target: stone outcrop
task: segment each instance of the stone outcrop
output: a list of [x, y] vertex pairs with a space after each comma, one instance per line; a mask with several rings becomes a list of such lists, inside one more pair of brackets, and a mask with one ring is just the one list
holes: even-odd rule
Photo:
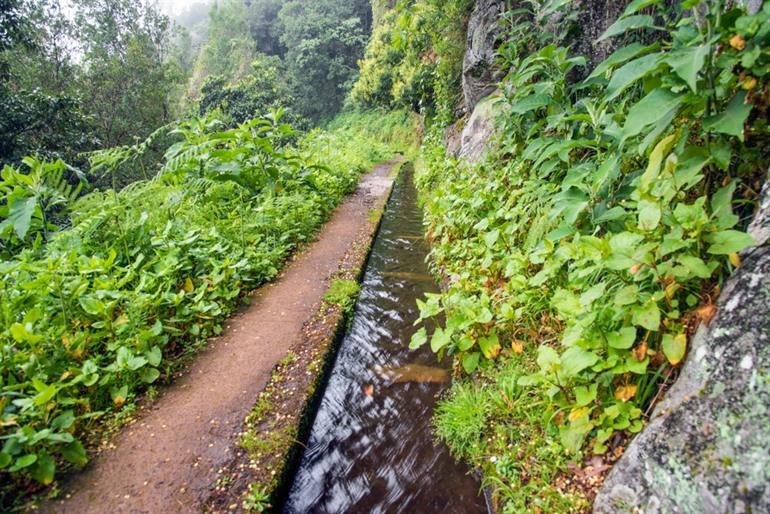
[[501, 17], [507, 9], [505, 0], [477, 0], [468, 23], [468, 32], [466, 48], [463, 65], [463, 73], [462, 80], [466, 113], [472, 113], [480, 100], [490, 94], [497, 88], [497, 84], [502, 77], [499, 71], [494, 65], [497, 42], [502, 32]]
[[490, 141], [495, 132], [495, 119], [498, 114], [495, 103], [500, 97], [500, 92], [498, 91], [478, 102], [473, 112], [457, 135], [457, 126], [453, 125], [445, 135], [447, 142], [447, 150], [450, 154], [462, 159], [469, 163], [476, 163], [490, 146]]
[[708, 326], [701, 326], [692, 341], [681, 376], [655, 410], [649, 424], [633, 441], [610, 473], [595, 502], [594, 511], [598, 513], [643, 512], [647, 514], [680, 513], [733, 514], [770, 512], [770, 244], [770, 186], [766, 183], [759, 211], [749, 229], [758, 245], [743, 254], [743, 264], [728, 281], [718, 302], [718, 313]]

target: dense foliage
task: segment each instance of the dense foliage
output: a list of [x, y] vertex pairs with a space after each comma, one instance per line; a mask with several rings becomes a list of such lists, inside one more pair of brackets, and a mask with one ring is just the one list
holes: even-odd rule
[[[4, 260], [0, 261], [0, 439], [0, 476], [29, 477], [48, 485], [62, 464], [82, 466], [87, 459], [85, 447], [117, 412], [130, 412], [137, 396], [159, 381], [170, 378], [175, 361], [221, 331], [221, 322], [237, 305], [242, 294], [275, 276], [287, 255], [309, 238], [343, 196], [353, 189], [361, 172], [405, 147], [415, 131], [405, 127], [396, 133], [410, 137], [384, 145], [371, 138], [376, 118], [384, 129], [411, 123], [404, 114], [350, 114], [330, 132], [313, 131], [288, 146], [298, 135], [276, 115], [269, 118], [249, 120], [231, 129], [216, 118], [193, 118], [172, 130], [181, 140], [168, 148], [158, 174], [120, 190], [97, 191], [79, 198], [57, 180], [66, 164], [26, 159], [23, 168], [4, 167], [0, 184]], [[104, 171], [136, 163], [135, 151], [120, 147], [91, 155], [93, 168]], [[53, 211], [59, 218], [44, 216]]]
[[374, 106], [407, 107], [432, 117], [436, 116], [440, 122], [451, 121], [461, 100], [462, 57], [465, 50], [465, 31], [468, 15], [473, 4], [470, 0], [439, 1], [435, 0], [400, 0], [392, 10], [384, 11], [384, 7], [380, 8], [381, 22], [375, 29], [364, 58], [360, 64], [360, 76], [351, 93], [352, 100], [359, 105], [369, 107]]
[[[453, 355], [460, 367], [477, 379], [457, 386], [438, 412], [437, 430], [455, 452], [482, 467], [509, 511], [564, 511], [581, 503], [577, 496], [565, 495], [555, 477], [566, 456], [617, 454], [624, 432], [638, 432], [661, 382], [673, 379], [673, 370], [684, 358], [693, 328], [713, 314], [718, 285], [740, 262], [739, 252], [754, 243], [744, 229], [763, 179], [767, 160], [770, 45], [770, 4], [753, 17], [731, 3], [687, 1], [678, 10], [655, 0], [635, 0], [600, 39], [619, 38], [625, 43], [577, 84], [571, 80], [586, 61], [561, 45], [566, 28], [553, 21], [543, 2], [533, 2], [534, 11], [511, 16], [510, 36], [499, 50], [501, 64], [510, 71], [502, 83], [503, 94], [495, 100], [500, 111], [498, 144], [482, 163], [472, 166], [447, 160], [435, 134], [425, 150], [426, 168], [418, 180], [424, 194], [433, 265], [448, 281], [446, 290], [419, 303], [423, 320], [441, 315], [447, 320], [430, 335], [423, 328], [414, 336], [413, 347], [428, 343], [436, 353]], [[533, 25], [555, 29], [543, 38], [522, 37], [534, 33]], [[555, 19], [570, 23], [569, 10]]]
[[[268, 0], [229, 0], [212, 5], [208, 27], [208, 39], [198, 56], [188, 92], [189, 100], [197, 100], [208, 77], [216, 77], [217, 85], [248, 89], [254, 86], [241, 83], [257, 81], [269, 90], [286, 91], [284, 107], [315, 124], [327, 122], [340, 110], [352, 82], [358, 74], [357, 62], [363, 54], [371, 28], [372, 11], [368, 0], [321, 0], [310, 2], [303, 0], [282, 1]], [[250, 70], [252, 60], [261, 68], [265, 62], [277, 63], [281, 73], [274, 78], [263, 77], [261, 71]], [[269, 111], [270, 103], [269, 99], [265, 104], [256, 105], [258, 114]]]
[[168, 19], [160, 14], [151, 3], [125, 0], [79, 0], [67, 3], [57, 0], [42, 0], [34, 2], [19, 1], [0, 20], [0, 32], [5, 40], [0, 47], [0, 142], [0, 163], [18, 163], [26, 155], [36, 154], [49, 158], [59, 157], [81, 165], [80, 153], [101, 147], [132, 143], [137, 138], [143, 138], [175, 117], [172, 98], [175, 85], [183, 80], [178, 64], [168, 56], [170, 28]]

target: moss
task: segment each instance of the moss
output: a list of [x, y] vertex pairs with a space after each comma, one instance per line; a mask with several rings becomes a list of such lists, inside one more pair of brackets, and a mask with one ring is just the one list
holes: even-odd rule
[[355, 301], [360, 291], [360, 286], [357, 281], [346, 279], [335, 279], [330, 286], [324, 298], [326, 302], [339, 306], [346, 312], [352, 311]]

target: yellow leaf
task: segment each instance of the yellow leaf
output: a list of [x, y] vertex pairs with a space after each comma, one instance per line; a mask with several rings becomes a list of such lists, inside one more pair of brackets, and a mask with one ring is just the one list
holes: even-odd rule
[[591, 409], [588, 407], [581, 407], [579, 408], [572, 409], [568, 417], [569, 421], [573, 422], [589, 414]]
[[125, 397], [121, 396], [116, 396], [113, 400], [115, 406], [120, 407], [124, 405], [126, 400]]
[[185, 292], [190, 293], [194, 291], [194, 285], [192, 280], [188, 277], [185, 281], [183, 288]]
[[754, 89], [757, 85], [757, 79], [751, 76], [747, 76], [741, 81], [741, 85], [744, 90], [750, 90]]
[[681, 333], [675, 336], [664, 335], [662, 341], [662, 348], [664, 353], [672, 365], [678, 364], [682, 359], [686, 353], [687, 337], [685, 333]]
[[522, 343], [518, 342], [514, 342], [513, 344], [512, 342], [512, 349], [514, 353], [519, 354], [523, 353], [524, 349], [524, 347]]
[[741, 266], [741, 261], [740, 256], [736, 253], [730, 253], [728, 257], [730, 262], [733, 266], [737, 268]]
[[637, 385], [633, 384], [617, 388], [614, 395], [616, 399], [623, 401], [627, 401], [634, 397], [637, 391]]
[[744, 39], [741, 35], [737, 34], [731, 38], [729, 42], [731, 46], [735, 49], [740, 51], [744, 49], [746, 45], [746, 41]]

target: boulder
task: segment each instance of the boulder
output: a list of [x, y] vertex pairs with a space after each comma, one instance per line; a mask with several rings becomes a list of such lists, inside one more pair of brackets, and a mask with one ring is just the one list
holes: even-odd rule
[[503, 27], [500, 23], [503, 13], [507, 10], [505, 0], [477, 0], [470, 17], [468, 24], [466, 51], [464, 58], [462, 80], [466, 112], [473, 112], [479, 100], [491, 94], [496, 88], [502, 76], [499, 70], [494, 65], [497, 42], [503, 31]]
[[700, 513], [709, 514], [770, 512], [770, 244], [770, 186], [766, 183], [759, 210], [749, 229], [758, 245], [743, 253], [743, 264], [727, 282], [717, 304], [717, 314], [708, 326], [702, 325], [692, 340], [681, 375], [655, 410], [648, 425], [632, 442], [608, 476], [594, 503], [595, 513]]

